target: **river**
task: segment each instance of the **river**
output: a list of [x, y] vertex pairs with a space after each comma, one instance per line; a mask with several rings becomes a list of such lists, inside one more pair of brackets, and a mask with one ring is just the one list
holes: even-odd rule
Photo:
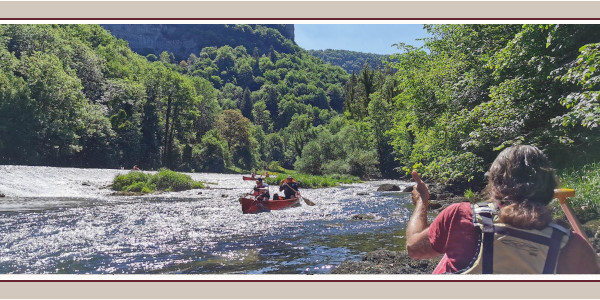
[[[318, 189], [302, 189], [302, 194], [317, 204], [257, 214], [243, 215], [238, 199], [241, 194], [250, 191], [254, 182], [241, 180], [241, 175], [201, 173], [189, 173], [193, 179], [208, 182], [208, 189], [137, 196], [114, 196], [108, 186], [116, 175], [128, 170], [63, 168], [20, 166], [0, 166], [0, 193], [6, 194], [0, 201], [0, 274], [326, 274], [346, 259], [358, 260], [368, 251], [379, 249], [399, 250], [404, 248], [404, 229], [410, 215], [409, 194], [394, 192], [375, 192], [382, 183], [391, 183], [404, 187], [410, 183], [391, 180], [375, 181]], [[353, 220], [352, 215], [365, 214], [375, 217], [367, 220]], [[271, 194], [277, 190], [271, 187]]]

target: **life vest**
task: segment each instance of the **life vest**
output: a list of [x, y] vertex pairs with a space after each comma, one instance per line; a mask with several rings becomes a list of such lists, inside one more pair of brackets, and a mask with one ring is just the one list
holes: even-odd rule
[[[285, 179], [280, 182], [280, 186], [283, 186], [286, 182], [287, 184], [287, 179]], [[295, 179], [293, 179], [292, 178], [291, 183], [296, 183]]]
[[552, 223], [542, 230], [527, 230], [514, 227], [499, 222], [497, 205], [493, 203], [479, 203], [472, 205], [473, 215], [473, 223], [478, 233], [478, 245], [476, 254], [469, 266], [457, 272], [461, 274], [555, 274], [560, 250], [568, 243], [570, 231], [559, 225]]

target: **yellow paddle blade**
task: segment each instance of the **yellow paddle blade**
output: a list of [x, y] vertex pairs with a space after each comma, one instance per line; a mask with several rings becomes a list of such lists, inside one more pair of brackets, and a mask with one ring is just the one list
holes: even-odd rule
[[573, 189], [555, 189], [554, 192], [554, 198], [557, 198], [561, 204], [564, 203], [566, 203], [566, 199], [575, 196], [575, 190]]

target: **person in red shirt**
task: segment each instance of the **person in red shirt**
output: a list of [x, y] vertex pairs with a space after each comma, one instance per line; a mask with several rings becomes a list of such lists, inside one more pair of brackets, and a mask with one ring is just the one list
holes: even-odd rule
[[[546, 228], [551, 221], [551, 212], [546, 205], [552, 200], [554, 189], [557, 185], [554, 173], [545, 155], [536, 146], [518, 145], [506, 149], [500, 153], [490, 168], [488, 185], [486, 189], [489, 196], [488, 201], [498, 204], [499, 209], [498, 216], [501, 223], [526, 230]], [[469, 266], [478, 252], [478, 233], [473, 223], [473, 213], [470, 202], [452, 204], [441, 212], [434, 220], [431, 225], [427, 224], [427, 211], [430, 194], [427, 187], [414, 170], [412, 176], [416, 183], [411, 195], [415, 208], [406, 229], [407, 240], [406, 247], [409, 257], [416, 259], [425, 259], [444, 255], [433, 273], [437, 274], [458, 272]], [[592, 274], [600, 272], [595, 251], [581, 235], [571, 232], [568, 242], [559, 252], [555, 272], [562, 274]]]

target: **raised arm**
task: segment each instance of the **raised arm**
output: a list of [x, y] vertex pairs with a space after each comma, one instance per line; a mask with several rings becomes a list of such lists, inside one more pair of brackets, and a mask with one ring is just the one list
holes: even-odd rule
[[416, 171], [412, 171], [412, 176], [416, 183], [416, 184], [412, 192], [412, 198], [415, 208], [413, 213], [407, 225], [406, 232], [407, 239], [406, 246], [409, 257], [416, 259], [421, 259], [434, 257], [440, 255], [432, 247], [429, 239], [427, 217], [428, 203], [430, 195], [427, 187]]

